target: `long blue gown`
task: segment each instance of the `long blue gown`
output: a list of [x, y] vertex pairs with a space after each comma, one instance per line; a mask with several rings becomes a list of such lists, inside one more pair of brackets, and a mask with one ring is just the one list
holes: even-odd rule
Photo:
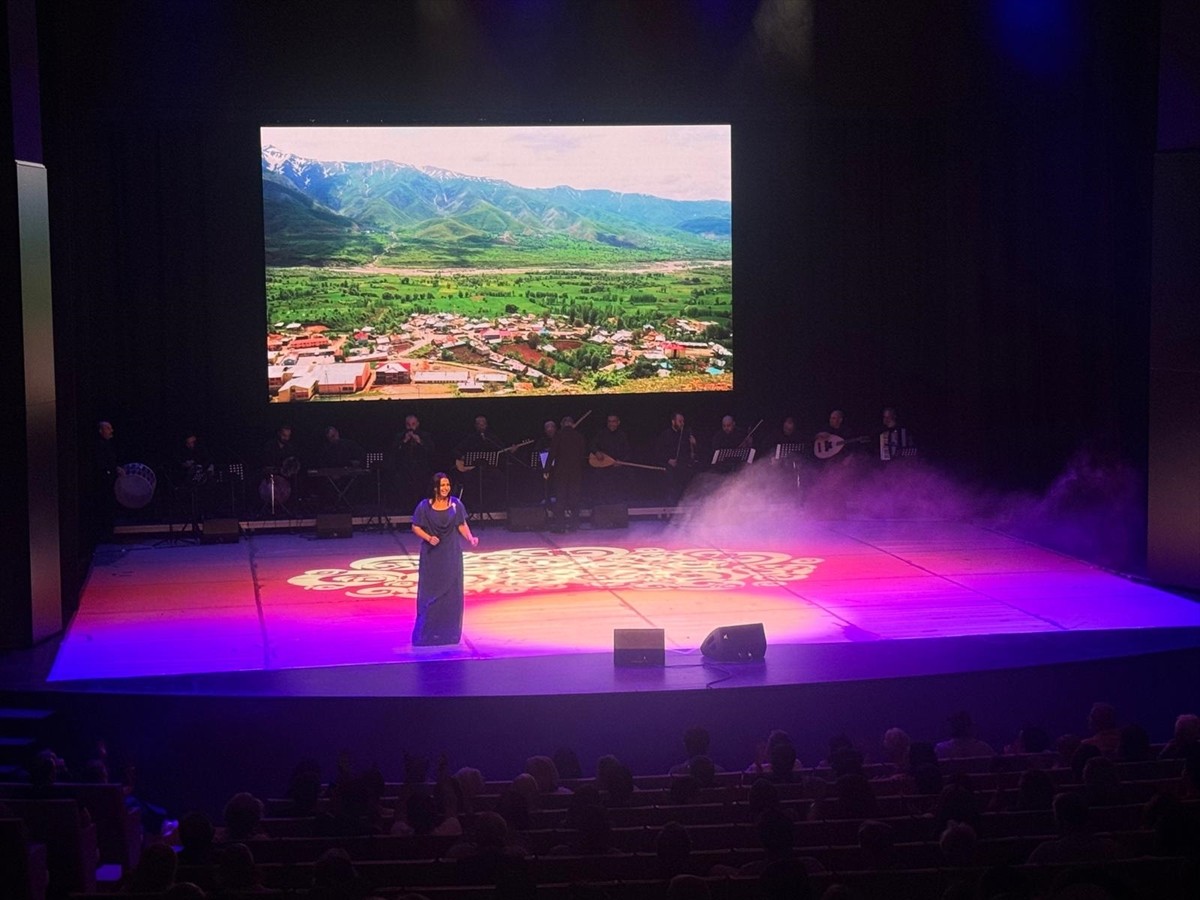
[[417, 614], [412, 637], [413, 646], [446, 645], [458, 644], [461, 639], [464, 598], [463, 553], [458, 527], [465, 523], [467, 514], [462, 501], [452, 497], [446, 510], [435, 510], [428, 499], [422, 500], [413, 512], [413, 523], [440, 540], [435, 547], [427, 541], [421, 541], [417, 595]]

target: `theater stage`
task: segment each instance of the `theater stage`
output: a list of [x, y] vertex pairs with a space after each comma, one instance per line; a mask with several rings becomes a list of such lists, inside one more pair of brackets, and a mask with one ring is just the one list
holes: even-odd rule
[[[766, 512], [717, 522], [634, 520], [628, 529], [582, 530], [566, 534], [508, 532], [495, 523], [479, 529], [480, 546], [466, 554], [467, 595], [463, 643], [451, 649], [413, 648], [411, 642], [418, 542], [405, 528], [323, 540], [308, 534], [253, 534], [236, 544], [158, 546], [150, 542], [102, 547], [47, 680], [61, 688], [304, 696], [496, 696], [690, 690], [714, 685], [747, 687], [916, 676], [1098, 659], [1198, 645], [1200, 604], [977, 525], [937, 520], [807, 520], [798, 515]], [[697, 649], [713, 627], [763, 622], [769, 645], [764, 663], [707, 665]], [[614, 669], [612, 661], [613, 628], [665, 628], [667, 667], [652, 670]]]

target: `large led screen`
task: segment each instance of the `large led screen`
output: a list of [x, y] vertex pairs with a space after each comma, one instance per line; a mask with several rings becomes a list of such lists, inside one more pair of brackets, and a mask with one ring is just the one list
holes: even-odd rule
[[383, 127], [265, 127], [261, 129], [268, 387], [272, 402], [729, 390], [733, 380], [730, 126], [726, 125], [663, 126]]

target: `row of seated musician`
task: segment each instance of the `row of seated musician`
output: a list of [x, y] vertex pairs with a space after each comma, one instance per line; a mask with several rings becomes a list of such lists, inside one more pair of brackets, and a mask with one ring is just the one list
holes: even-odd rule
[[[747, 432], [729, 415], [709, 440], [698, 440], [682, 413], [673, 413], [667, 427], [637, 452], [617, 413], [608, 414], [602, 427], [589, 438], [580, 439], [584, 416], [577, 422], [547, 420], [539, 436], [508, 443], [493, 431], [486, 416], [475, 417], [471, 431], [445, 452], [413, 413], [405, 416], [405, 426], [385, 450], [371, 452], [332, 425], [323, 428], [318, 446], [299, 449], [291, 426], [283, 424], [260, 451], [258, 468], [250, 470], [250, 484], [258, 486], [257, 512], [271, 515], [374, 507], [377, 512], [386, 499], [393, 512], [406, 513], [424, 494], [433, 471], [456, 469], [471, 508], [499, 509], [511, 504], [548, 503], [556, 493], [568, 494], [568, 505], [577, 508], [587, 494], [618, 502], [638, 497], [676, 502], [693, 475], [708, 470], [726, 474], [757, 458], [794, 467], [800, 461], [847, 462], [861, 455], [864, 445], [878, 443], [881, 460], [902, 459], [916, 454], [915, 442], [890, 408], [883, 412], [884, 430], [877, 436], [850, 436], [841, 410], [835, 410], [811, 440], [802, 437], [793, 417], [785, 418], [776, 429], [762, 429], [762, 420]], [[112, 426], [103, 422], [96, 457], [106, 491], [116, 482], [118, 501], [127, 508], [139, 508], [155, 497], [155, 481], [161, 482], [175, 502], [173, 517], [251, 514], [244, 506], [244, 463], [216, 464], [218, 456], [195, 432], [188, 433], [163, 466], [155, 468], [133, 463], [118, 466]], [[579, 487], [584, 459], [593, 474]]]

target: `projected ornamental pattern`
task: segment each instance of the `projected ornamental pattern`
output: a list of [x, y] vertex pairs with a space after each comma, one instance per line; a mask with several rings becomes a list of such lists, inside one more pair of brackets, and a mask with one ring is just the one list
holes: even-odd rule
[[733, 382], [732, 231], [730, 126], [666, 126], [298, 128], [264, 127], [261, 154], [264, 225], [268, 391], [271, 402], [730, 390]]
[[[722, 551], [709, 548], [677, 549], [653, 548], [577, 547], [560, 549], [526, 548], [467, 554], [463, 559], [466, 594], [514, 594], [533, 591], [548, 592], [577, 588], [720, 591], [734, 588], [783, 586], [807, 578], [823, 560], [767, 551]], [[344, 569], [313, 569], [288, 579], [288, 583], [314, 591], [342, 591], [348, 598], [416, 597], [418, 573], [416, 556], [398, 555], [356, 560]]]

